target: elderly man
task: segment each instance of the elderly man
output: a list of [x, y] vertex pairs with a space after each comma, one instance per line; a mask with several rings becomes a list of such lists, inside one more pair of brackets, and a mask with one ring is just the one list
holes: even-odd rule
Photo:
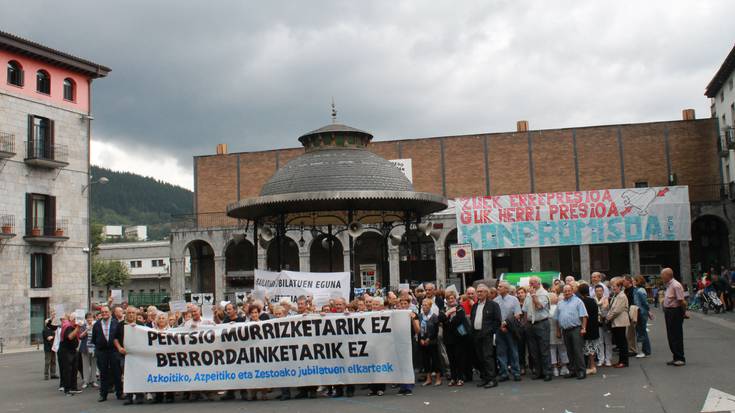
[[462, 300], [461, 299], [461, 303], [468, 317], [470, 316], [472, 306], [476, 303], [476, 292], [475, 288], [470, 286], [466, 290]]
[[500, 306], [489, 298], [489, 289], [485, 284], [480, 284], [477, 288], [478, 302], [472, 307], [470, 320], [473, 328], [473, 340], [480, 370], [481, 382], [476, 386], [480, 387], [491, 388], [498, 386], [496, 378], [494, 350], [493, 347], [493, 337], [499, 331], [502, 320]]
[[97, 366], [100, 375], [99, 402], [106, 402], [110, 384], [114, 385], [116, 393], [118, 399], [122, 399], [121, 365], [118, 356], [116, 348], [113, 343], [118, 325], [118, 321], [111, 317], [111, 313], [108, 306], [100, 306], [100, 312], [101, 318], [92, 326], [92, 341], [95, 347]]
[[[135, 326], [138, 325], [137, 319], [138, 311], [135, 307], [130, 306], [126, 308], [124, 322], [118, 324], [116, 331], [113, 337], [113, 344], [119, 354], [123, 357], [123, 361], [126, 354], [126, 350], [124, 346], [124, 341], [125, 325]], [[144, 402], [142, 393], [126, 393], [126, 400], [123, 404], [128, 405], [133, 404], [134, 400], [140, 405]], [[124, 360], [122, 364], [124, 367]]]
[[436, 312], [434, 311], [434, 307], [432, 307], [432, 313], [439, 315], [439, 311], [444, 311], [444, 299], [436, 295], [436, 286], [432, 283], [425, 283], [424, 286], [426, 293], [426, 298], [430, 299], [436, 308]]
[[556, 335], [564, 341], [569, 359], [569, 373], [565, 376], [569, 378], [585, 379], [586, 375], [586, 367], [584, 359], [584, 338], [586, 331], [588, 316], [585, 305], [581, 299], [574, 294], [574, 288], [568, 284], [563, 287], [563, 299], [558, 301], [557, 308], [554, 318], [557, 322], [557, 328]]
[[504, 281], [499, 284], [498, 289], [499, 295], [493, 300], [499, 305], [501, 312], [501, 326], [500, 330], [496, 335], [496, 347], [499, 366], [499, 381], [501, 382], [509, 380], [508, 367], [510, 364], [514, 382], [521, 380], [517, 346], [513, 338], [513, 333], [512, 329], [519, 326], [516, 322], [522, 315], [521, 308], [517, 298], [509, 294], [510, 284]]
[[534, 366], [536, 369], [533, 379], [542, 379], [549, 382], [552, 378], [550, 358], [550, 333], [549, 316], [550, 304], [548, 294], [541, 284], [539, 277], [534, 276], [530, 278], [528, 291], [522, 309], [526, 317], [529, 327], [527, 331], [527, 341], [530, 355], [534, 361]]
[[663, 307], [667, 332], [667, 337], [670, 349], [673, 355], [673, 360], [668, 362], [667, 365], [678, 366], [684, 366], [686, 362], [684, 354], [683, 331], [683, 322], [687, 315], [686, 313], [687, 305], [682, 285], [674, 278], [674, 274], [672, 268], [665, 268], [661, 271], [660, 275], [666, 289], [664, 295]]
[[590, 286], [590, 290], [593, 291], [599, 284], [603, 289], [603, 296], [608, 297], [610, 296], [608, 287], [602, 282], [605, 277], [603, 273], [597, 272], [593, 272], [591, 275]]
[[571, 285], [576, 281], [574, 276], [570, 275], [569, 275], [565, 277], [565, 285]]

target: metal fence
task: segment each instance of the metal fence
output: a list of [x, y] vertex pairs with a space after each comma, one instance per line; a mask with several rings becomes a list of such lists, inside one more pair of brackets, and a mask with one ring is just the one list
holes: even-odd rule
[[27, 148], [26, 157], [28, 159], [37, 159], [50, 160], [62, 162], [68, 162], [68, 145], [52, 144], [45, 143], [43, 140], [33, 140], [31, 141], [26, 141], [26, 150]]
[[225, 212], [214, 212], [212, 213], [189, 214], [181, 215], [176, 215], [172, 216], [172, 230], [188, 230], [214, 228], [243, 228], [248, 226], [248, 221], [243, 219], [239, 219], [228, 217]]
[[40, 217], [36, 220], [32, 219], [26, 221], [26, 236], [30, 236], [34, 237], [39, 236], [56, 236], [58, 237], [69, 236], [69, 218], [56, 218], [54, 222], [47, 222]]
[[128, 294], [127, 301], [129, 305], [137, 307], [153, 305], [159, 307], [165, 304], [167, 305], [171, 297], [166, 293], [140, 293], [132, 292]]

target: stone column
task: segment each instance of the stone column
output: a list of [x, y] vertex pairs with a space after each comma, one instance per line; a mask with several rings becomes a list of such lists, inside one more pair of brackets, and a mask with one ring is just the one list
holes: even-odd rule
[[308, 251], [300, 251], [299, 254], [299, 271], [304, 272], [309, 272], [310, 270], [310, 255]]
[[391, 286], [398, 286], [400, 282], [400, 258], [399, 251], [398, 247], [390, 248], [390, 246], [388, 251], [389, 265], [389, 278]]
[[641, 271], [640, 264], [640, 260], [639, 243], [635, 242], [631, 242], [629, 245], [629, 254], [630, 274], [633, 276], [639, 275]]
[[542, 271], [541, 266], [541, 259], [540, 248], [538, 247], [534, 247], [532, 248], [531, 249], [531, 263], [532, 271]]
[[350, 261], [350, 255], [349, 246], [347, 246], [347, 248], [343, 250], [343, 271], [347, 272], [351, 272]]
[[180, 300], [184, 298], [185, 288], [185, 258], [170, 258], [170, 264], [171, 276], [169, 282], [170, 282], [171, 300]]
[[483, 279], [490, 279], [494, 277], [493, 259], [492, 254], [492, 250], [482, 250], [483, 264]]
[[692, 278], [691, 269], [691, 261], [690, 252], [689, 241], [679, 241], [679, 248], [680, 276], [681, 282], [685, 289], [691, 293]]
[[581, 279], [589, 282], [590, 280], [591, 271], [590, 248], [589, 244], [579, 245], [580, 259], [580, 265]]
[[447, 281], [446, 254], [444, 246], [437, 243], [435, 251], [435, 259], [436, 279], [436, 283], [437, 289], [442, 289], [446, 287]]
[[226, 256], [214, 256], [214, 280], [215, 298], [215, 302], [219, 302], [223, 300], [225, 296], [226, 280]]
[[192, 255], [190, 265], [191, 263], [191, 289], [192, 293], [200, 293], [201, 280], [200, 267], [199, 260]]

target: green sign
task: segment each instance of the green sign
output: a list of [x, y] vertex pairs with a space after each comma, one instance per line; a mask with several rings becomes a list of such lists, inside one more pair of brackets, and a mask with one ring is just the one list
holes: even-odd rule
[[562, 273], [553, 271], [547, 271], [543, 272], [531, 272], [509, 273], [503, 273], [499, 276], [501, 281], [505, 281], [514, 286], [518, 286], [520, 285], [527, 286], [529, 278], [533, 276], [539, 277], [542, 284], [552, 285], [555, 279], [560, 279]]

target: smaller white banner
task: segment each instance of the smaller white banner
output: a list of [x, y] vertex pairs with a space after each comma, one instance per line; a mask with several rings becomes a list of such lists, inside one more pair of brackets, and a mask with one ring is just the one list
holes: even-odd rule
[[271, 303], [279, 303], [283, 297], [288, 298], [295, 303], [299, 296], [313, 296], [313, 302], [318, 307], [328, 304], [330, 299], [338, 297], [349, 299], [350, 283], [350, 272], [325, 273], [284, 271], [278, 272], [265, 271], [256, 269], [254, 283], [256, 291], [265, 291]]

